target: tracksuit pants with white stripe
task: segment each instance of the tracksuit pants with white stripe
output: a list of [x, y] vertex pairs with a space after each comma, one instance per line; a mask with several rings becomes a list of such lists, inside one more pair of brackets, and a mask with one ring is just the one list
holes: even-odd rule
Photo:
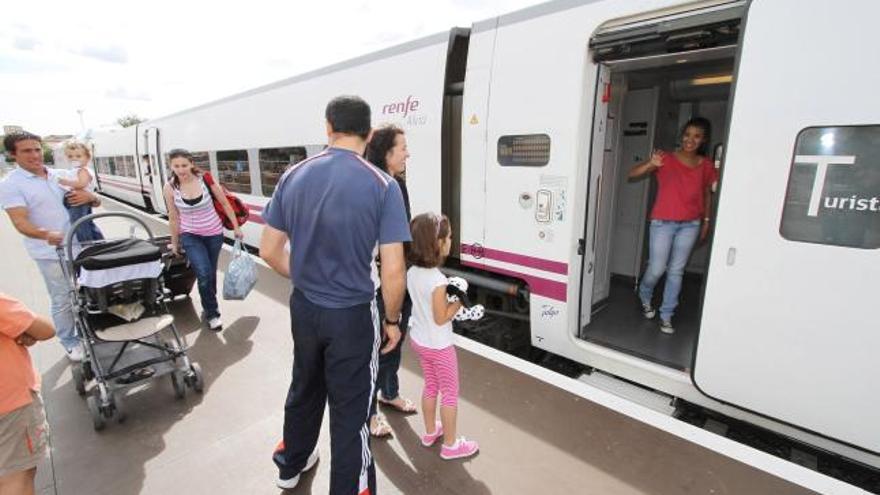
[[290, 306], [294, 354], [293, 372], [285, 407], [283, 447], [272, 456], [283, 479], [288, 479], [301, 472], [317, 443], [326, 405], [329, 401], [331, 440], [331, 472], [330, 493], [334, 495], [376, 495], [375, 470], [369, 444], [368, 420], [378, 364], [379, 320], [375, 302], [339, 309], [322, 308], [312, 303], [298, 290], [294, 290], [290, 300]]

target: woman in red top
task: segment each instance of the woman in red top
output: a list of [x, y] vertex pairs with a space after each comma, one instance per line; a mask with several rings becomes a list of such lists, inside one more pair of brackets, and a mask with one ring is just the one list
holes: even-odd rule
[[658, 190], [651, 214], [648, 266], [639, 285], [639, 295], [645, 317], [651, 319], [656, 313], [652, 304], [653, 290], [665, 271], [667, 276], [660, 312], [660, 331], [669, 334], [674, 332], [671, 319], [677, 306], [685, 266], [698, 237], [702, 241], [707, 236], [710, 218], [711, 186], [718, 178], [712, 162], [706, 155], [706, 149], [710, 140], [710, 122], [700, 117], [688, 120], [682, 131], [680, 149], [670, 153], [655, 151], [649, 160], [632, 168], [628, 175], [631, 180], [652, 173], [656, 174]]

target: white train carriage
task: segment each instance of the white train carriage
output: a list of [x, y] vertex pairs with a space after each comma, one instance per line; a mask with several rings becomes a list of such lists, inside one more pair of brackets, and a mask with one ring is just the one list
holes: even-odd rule
[[[161, 192], [168, 149], [183, 147], [254, 209], [245, 238], [255, 246], [262, 221], [259, 215], [284, 167], [322, 149], [325, 139], [322, 117], [326, 101], [341, 93], [359, 94], [371, 103], [375, 123], [394, 122], [405, 128], [412, 157], [407, 176], [414, 212], [444, 210], [453, 220], [461, 267], [477, 285], [519, 287], [526, 293], [532, 345], [595, 369], [581, 379], [630, 397], [645, 397], [630, 384], [654, 391], [654, 406], [672, 413], [669, 398], [680, 399], [766, 428], [870, 466], [880, 467], [880, 425], [877, 421], [880, 334], [872, 320], [870, 281], [880, 276], [875, 250], [880, 244], [876, 186], [880, 181], [880, 104], [871, 91], [880, 85], [880, 72], [863, 62], [862, 50], [873, 45], [871, 23], [880, 16], [880, 4], [873, 2], [724, 1], [578, 1], [558, 0], [342, 63], [140, 125], [128, 145], [134, 156], [149, 155], [150, 172], [140, 160], [137, 175], [148, 206], [164, 212]], [[650, 181], [628, 182], [625, 172], [656, 148], [674, 148], [681, 123], [698, 114], [712, 120], [716, 165], [722, 171], [711, 240], [691, 257], [673, 337], [641, 318], [632, 289], [646, 261], [647, 212], [653, 192]], [[94, 135], [97, 157], [118, 154], [115, 135]], [[101, 189], [135, 203], [111, 187], [112, 174]]]

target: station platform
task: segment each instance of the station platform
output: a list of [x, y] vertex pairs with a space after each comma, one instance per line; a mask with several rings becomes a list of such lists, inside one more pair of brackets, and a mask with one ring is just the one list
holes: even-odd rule
[[[289, 282], [260, 265], [258, 285], [245, 302], [220, 301], [225, 328], [218, 334], [201, 327], [197, 290], [189, 300], [174, 302], [175, 318], [190, 347], [190, 357], [201, 364], [206, 382], [203, 396], [189, 392], [183, 400], [175, 400], [170, 380], [158, 380], [131, 391], [126, 398], [127, 420], [124, 424], [109, 423], [103, 432], [94, 432], [85, 402], [76, 393], [67, 361], [58, 342], [40, 343], [30, 350], [43, 379], [43, 392], [51, 429], [52, 456], [38, 470], [38, 494], [111, 495], [190, 493], [233, 494], [278, 494], [271, 454], [279, 439], [292, 358], [288, 311]], [[427, 449], [420, 445], [421, 417], [380, 409], [395, 431], [393, 438], [372, 440], [380, 494], [703, 494], [815, 494], [803, 482], [809, 475], [790, 481], [743, 461], [751, 449], [737, 459], [637, 419], [558, 387], [535, 375], [498, 362], [491, 349], [462, 344], [459, 350], [461, 385], [459, 432], [480, 442], [481, 451], [474, 459], [441, 461], [438, 447]], [[1, 215], [0, 238], [5, 251], [0, 258], [0, 290], [18, 298], [38, 313], [49, 315], [47, 294], [35, 264], [31, 262], [7, 216]], [[330, 454], [327, 414], [319, 445], [322, 458], [291, 493], [328, 493]], [[418, 365], [406, 346], [400, 377], [402, 395], [418, 402], [422, 382]], [[166, 234], [167, 226], [158, 219], [147, 217], [156, 234]], [[102, 228], [124, 234], [123, 226], [102, 221]], [[104, 210], [131, 209], [106, 199]], [[830, 480], [823, 490], [846, 487]], [[229, 252], [222, 252], [221, 271], [225, 269]]]

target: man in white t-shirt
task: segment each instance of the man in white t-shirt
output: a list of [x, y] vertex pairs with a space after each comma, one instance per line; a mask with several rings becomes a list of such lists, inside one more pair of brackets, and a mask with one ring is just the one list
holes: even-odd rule
[[65, 192], [53, 178], [57, 171], [47, 168], [43, 163], [42, 141], [39, 136], [26, 132], [8, 134], [3, 141], [8, 154], [16, 160], [17, 167], [0, 182], [0, 206], [5, 210], [16, 229], [24, 236], [24, 244], [29, 254], [35, 261], [44, 279], [51, 301], [52, 315], [58, 337], [70, 361], [81, 361], [82, 349], [75, 334], [73, 313], [71, 308], [68, 283], [63, 274], [55, 248], [63, 242], [66, 233], [70, 226], [68, 210], [62, 205], [65, 197], [70, 205], [90, 204], [94, 206], [100, 205], [100, 199], [93, 193], [81, 190]]

